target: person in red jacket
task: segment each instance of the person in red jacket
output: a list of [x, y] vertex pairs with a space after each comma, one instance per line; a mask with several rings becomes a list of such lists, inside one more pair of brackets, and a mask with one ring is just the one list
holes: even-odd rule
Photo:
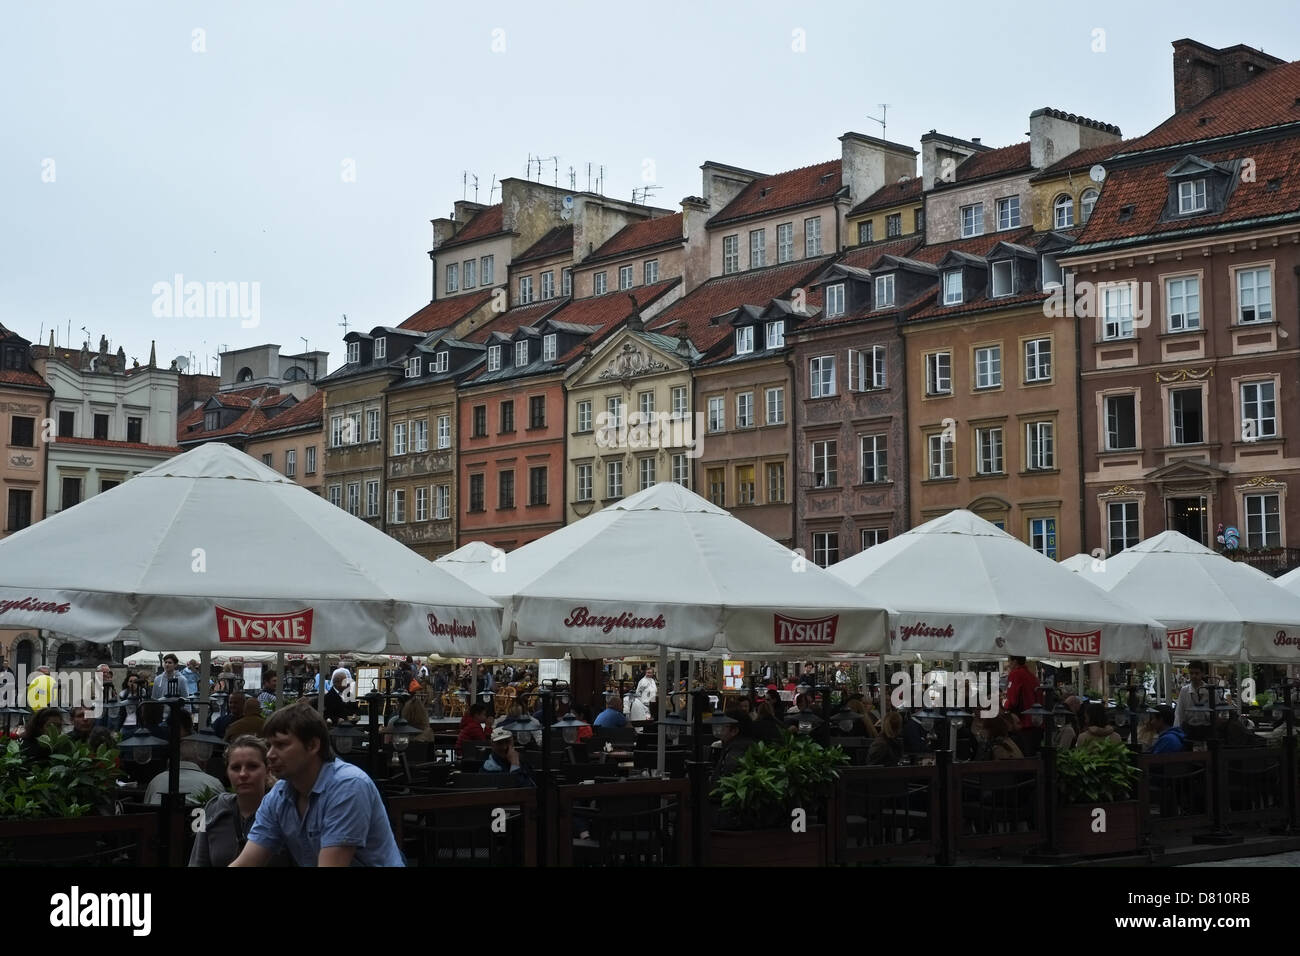
[[[1007, 696], [1003, 703], [1004, 711], [1018, 718], [1018, 725], [1022, 739], [1029, 743], [1030, 749], [1037, 752], [1035, 735], [1042, 729], [1034, 727], [1032, 717], [1024, 713], [1036, 704], [1039, 682], [1036, 676], [1026, 665], [1026, 658], [1022, 656], [1011, 656], [1010, 661], [1011, 667], [1008, 673]], [[1030, 750], [1025, 750], [1027, 756]]]

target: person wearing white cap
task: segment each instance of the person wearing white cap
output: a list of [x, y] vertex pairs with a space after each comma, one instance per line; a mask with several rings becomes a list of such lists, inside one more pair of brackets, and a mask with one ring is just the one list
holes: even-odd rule
[[530, 773], [522, 763], [520, 756], [514, 746], [514, 734], [503, 728], [496, 728], [491, 735], [492, 753], [487, 756], [482, 767], [483, 773], [502, 773], [517, 774], [521, 784], [528, 786], [534, 785]]
[[331, 685], [325, 696], [324, 709], [324, 715], [326, 719], [335, 722], [358, 713], [358, 705], [354, 702], [347, 701], [344, 694], [350, 685], [350, 676], [346, 669], [338, 668], [333, 673], [331, 679]]

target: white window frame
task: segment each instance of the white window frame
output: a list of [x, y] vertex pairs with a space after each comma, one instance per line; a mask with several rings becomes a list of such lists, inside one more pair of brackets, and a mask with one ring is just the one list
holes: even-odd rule
[[592, 402], [589, 400], [581, 400], [576, 403], [576, 411], [575, 415], [576, 423], [576, 429], [578, 433], [587, 433], [593, 431], [592, 420]]
[[837, 563], [840, 559], [839, 548], [839, 532], [830, 531], [828, 532], [814, 532], [812, 536], [813, 540], [813, 562], [819, 567], [825, 568]]
[[446, 275], [446, 291], [449, 293], [459, 291], [459, 263], [450, 263], [446, 265], [445, 277]]
[[291, 478], [296, 476], [296, 449], [287, 449], [285, 453], [285, 476]]
[[[1243, 432], [1245, 421], [1254, 422], [1255, 439], [1269, 439], [1278, 437], [1277, 393], [1276, 382], [1272, 379], [1249, 382], [1241, 382], [1240, 387], [1241, 416], [1243, 421]], [[1272, 415], [1264, 415], [1265, 407], [1272, 405]], [[1247, 398], [1248, 390], [1253, 390], [1253, 398]], [[1269, 394], [1265, 398], [1265, 389]]]
[[1178, 182], [1178, 211], [1180, 215], [1187, 215], [1207, 211], [1207, 181], [1204, 177], [1192, 180], [1186, 180]]
[[775, 349], [784, 348], [785, 344], [785, 324], [784, 320], [771, 320], [766, 323], [765, 330], [765, 345], [767, 349]]
[[367, 517], [379, 517], [380, 482], [378, 480], [366, 480], [366, 497]]
[[406, 523], [405, 511], [405, 489], [393, 489], [390, 499], [390, 510], [389, 521], [393, 524], [402, 524]]
[[1021, 222], [1020, 211], [1020, 198], [1017, 194], [1012, 196], [1003, 197], [996, 200], [997, 225], [998, 231], [1005, 231], [1019, 227]]
[[950, 305], [961, 304], [963, 300], [963, 273], [961, 269], [954, 269], [943, 272], [943, 305]]
[[999, 388], [1002, 384], [1002, 358], [1000, 345], [978, 346], [974, 352], [975, 364], [975, 386], [977, 390]]
[[874, 282], [874, 309], [880, 309], [893, 307], [895, 303], [895, 276], [893, 272], [882, 275], [876, 276]]
[[1072, 228], [1074, 224], [1074, 199], [1068, 194], [1060, 194], [1053, 202], [1053, 228], [1058, 229]]
[[750, 269], [763, 267], [765, 263], [765, 229], [759, 229], [749, 231], [749, 265]]
[[733, 274], [739, 271], [738, 233], [723, 237], [723, 275]]
[[360, 360], [360, 341], [347, 342], [346, 351], [346, 364], [359, 364]]
[[619, 290], [627, 290], [633, 288], [633, 265], [624, 265], [619, 267]]
[[638, 393], [638, 411], [640, 416], [639, 422], [644, 425], [651, 425], [655, 420], [655, 394], [653, 390]]
[[1102, 301], [1103, 339], [1108, 341], [1134, 338], [1135, 333], [1133, 307], [1133, 286], [1129, 283], [1116, 283], [1104, 286], [1101, 291]]
[[689, 414], [689, 398], [687, 386], [673, 386], [671, 392], [671, 407], [673, 419], [685, 419]]
[[386, 338], [381, 336], [374, 339], [374, 359], [378, 360], [386, 358]]
[[572, 296], [572, 268], [566, 268], [561, 269], [561, 295], [566, 298]]
[[[1057, 550], [1059, 546], [1059, 535], [1055, 517], [1035, 517], [1028, 520], [1028, 534], [1030, 547], [1047, 557], [1055, 560], [1057, 556]], [[1056, 544], [1049, 543], [1049, 522], [1051, 533], [1057, 536]], [[1041, 547], [1035, 542], [1041, 538], [1042, 542]]]
[[620, 498], [624, 496], [623, 464], [621, 460], [615, 459], [606, 462], [606, 466], [607, 498], [612, 499]]
[[[1102, 423], [1104, 438], [1104, 451], [1129, 451], [1140, 447], [1139, 419], [1140, 415], [1136, 392], [1124, 392], [1103, 396], [1102, 407]], [[1112, 429], [1110, 410], [1112, 401], [1126, 398], [1131, 399], [1133, 403], [1133, 423], [1134, 445], [1130, 446], [1119, 445], [1113, 442], [1112, 438], [1118, 438], [1119, 434], [1118, 428]]]
[[428, 452], [428, 422], [426, 418], [422, 418], [412, 422], [412, 426], [410, 438], [412, 451], [418, 453]]
[[555, 297], [555, 291], [554, 274], [553, 270], [548, 270], [541, 273], [540, 277], [541, 299], [548, 300]]
[[479, 277], [481, 285], [489, 285], [493, 284], [494, 278], [494, 255], [480, 257], [480, 262]]
[[690, 470], [688, 456], [684, 453], [674, 453], [671, 457], [671, 467], [672, 481], [677, 483], [685, 488], [689, 488], [690, 484], [689, 480]]
[[305, 475], [312, 475], [316, 473], [317, 467], [317, 453], [316, 446], [312, 445], [305, 448]]
[[990, 263], [991, 275], [991, 297], [995, 298], [1011, 296], [1015, 294], [1015, 281], [1016, 273], [1014, 260], [1006, 259]]
[[421, 360], [420, 356], [412, 356], [406, 360], [404, 375], [405, 378], [416, 378], [420, 377], [421, 371]]
[[835, 283], [826, 287], [825, 301], [827, 318], [835, 317], [844, 315], [846, 311], [845, 292], [845, 283]]
[[765, 423], [770, 425], [785, 424], [785, 407], [784, 386], [765, 388]]
[[804, 223], [805, 245], [805, 258], [813, 258], [822, 254], [822, 243], [821, 216], [805, 218]]
[[737, 355], [748, 354], [754, 352], [754, 327], [749, 325], [739, 327], [735, 331], [735, 350]]
[[444, 484], [435, 486], [434, 515], [434, 520], [447, 520], [450, 515], [450, 485]]
[[[1243, 495], [1243, 508], [1245, 516], [1245, 533], [1243, 543], [1248, 549], [1277, 548], [1282, 546], [1283, 517], [1281, 511], [1281, 495], [1277, 493], [1259, 493]], [[1268, 499], [1274, 502], [1274, 510], [1268, 511]], [[1275, 530], [1270, 530], [1270, 523]]]
[[449, 350], [440, 350], [435, 353], [434, 373], [446, 373], [449, 369]]
[[593, 465], [589, 463], [583, 463], [575, 465], [575, 501], [581, 502], [594, 500]]
[[[1134, 545], [1141, 541], [1141, 511], [1137, 500], [1107, 502], [1107, 544], [1109, 552], [1112, 556]], [[1130, 541], [1128, 526], [1131, 523], [1137, 526]], [[1114, 547], [1117, 539], [1122, 545], [1118, 548]], [[1117, 537], [1115, 528], [1118, 523], [1120, 530]], [[1120, 509], [1117, 521], [1115, 509]], [[1131, 518], [1129, 513], [1131, 508]]]
[[533, 302], [533, 283], [532, 276], [521, 276], [518, 281], [518, 297], [520, 305], [526, 305]]
[[1054, 429], [1054, 422], [1049, 421], [1026, 422], [1026, 471], [1055, 470]]
[[976, 474], [981, 475], [996, 475], [1005, 474], [1005, 451], [1004, 430], [1000, 425], [976, 428]]
[[624, 423], [624, 403], [622, 397], [617, 396], [607, 398], [606, 420], [607, 428], [621, 428]]
[[429, 502], [429, 490], [427, 486], [417, 486], [415, 490], [415, 505], [413, 521], [418, 522], [423, 522], [429, 520], [428, 508]]
[[952, 357], [950, 351], [939, 351], [926, 354], [926, 396], [952, 395], [953, 391], [952, 376]]
[[927, 473], [930, 480], [950, 478], [954, 477], [954, 442], [946, 440], [944, 433], [934, 433], [927, 436], [927, 458], [928, 466]]
[[330, 448], [342, 447], [343, 425], [344, 416], [340, 415], [331, 416]]
[[348, 513], [353, 516], [360, 516], [360, 482], [349, 482], [346, 488], [346, 509]]
[[888, 435], [883, 433], [859, 436], [860, 454], [860, 479], [863, 484], [871, 484], [888, 482]]
[[605, 272], [601, 271], [593, 275], [593, 295], [602, 295], [606, 293], [607, 289], [607, 277]]
[[1164, 283], [1167, 331], [1171, 332], [1197, 331], [1201, 330], [1200, 292], [1199, 275], [1186, 275], [1165, 278]]
[[814, 483], [815, 488], [830, 488], [839, 486], [838, 461], [838, 439], [822, 439], [813, 441], [811, 445], [810, 458]]
[[970, 238], [984, 235], [983, 218], [983, 203], [974, 203], [967, 205], [961, 206], [959, 215], [960, 229], [961, 238]]
[[834, 355], [822, 355], [810, 359], [810, 399], [834, 397], [837, 393], [835, 359]]
[[645, 490], [653, 486], [656, 482], [656, 462], [654, 457], [650, 456], [638, 458], [638, 490]]
[[551, 362], [555, 360], [557, 355], [557, 333], [548, 333], [543, 336], [542, 345], [543, 343], [542, 356], [543, 361]]
[[779, 224], [776, 228], [778, 264], [782, 264], [793, 261], [793, 222]]
[[343, 489], [341, 484], [332, 484], [328, 486], [328, 499], [330, 504], [341, 509], [343, 506]]
[[1095, 208], [1096, 203], [1099, 198], [1099, 193], [1097, 189], [1089, 188], [1084, 190], [1080, 197], [1080, 224], [1086, 224], [1089, 220]]
[[1025, 380], [1026, 384], [1052, 381], [1052, 339], [1048, 337], [1043, 337], [1024, 341], [1025, 371]]
[[525, 338], [519, 341], [514, 344], [514, 351], [515, 367], [523, 367], [529, 364], [529, 340]]
[[[1273, 294], [1272, 271], [1268, 266], [1237, 269], [1234, 284], [1236, 294], [1236, 310], [1238, 324], [1245, 325], [1273, 321]], [[1248, 292], [1251, 300], [1250, 311], [1253, 315], [1249, 320], [1245, 317], [1247, 310], [1245, 302]], [[1261, 290], [1266, 294], [1266, 301], [1261, 302]], [[1243, 281], [1248, 275], [1252, 280], [1248, 283]], [[1261, 284], [1259, 280], [1261, 274], [1266, 280]]]
[[[1169, 409], [1170, 445], [1203, 444], [1206, 439], [1206, 408], [1205, 395], [1198, 386], [1188, 388], [1171, 388], [1167, 390]], [[1185, 421], [1185, 411], [1181, 406], [1181, 396], [1195, 395], [1200, 407], [1200, 437], [1195, 441], [1186, 441], [1187, 427]]]
[[[366, 409], [367, 441], [372, 442], [377, 442], [381, 440], [380, 417], [380, 410], [376, 408]], [[360, 442], [360, 413], [353, 413], [356, 424], [357, 441]]]
[[492, 372], [500, 370], [501, 366], [501, 345], [489, 345], [487, 352], [487, 371]]
[[708, 411], [707, 426], [710, 433], [725, 431], [725, 396], [710, 396], [707, 403]]
[[462, 263], [462, 288], [467, 289], [474, 288], [477, 283], [475, 274], [476, 270], [477, 260], [472, 258]]
[[392, 447], [391, 456], [398, 456], [407, 454], [408, 450], [408, 432], [409, 424], [405, 422], [392, 423]]
[[750, 428], [754, 426], [754, 394], [751, 390], [736, 394], [736, 428]]
[[437, 418], [437, 448], [440, 450], [451, 448], [451, 415], [439, 415]]
[[658, 281], [659, 277], [658, 263], [657, 259], [646, 260], [643, 264], [643, 285], [650, 285]]

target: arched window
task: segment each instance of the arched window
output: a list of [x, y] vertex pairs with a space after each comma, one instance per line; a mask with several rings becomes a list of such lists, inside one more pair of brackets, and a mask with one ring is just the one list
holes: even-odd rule
[[1099, 195], [1097, 190], [1090, 188], [1083, 192], [1080, 198], [1080, 220], [1081, 224], [1087, 222], [1090, 218]]
[[237, 373], [236, 380], [239, 383], [252, 381], [254, 375], [249, 367], [244, 367]]
[[285, 372], [284, 379], [287, 381], [300, 381], [308, 379], [307, 373], [300, 367], [296, 366], [292, 366]]
[[1054, 201], [1054, 228], [1058, 229], [1071, 227], [1074, 223], [1073, 200], [1068, 194], [1063, 194]]
[[12, 664], [15, 669], [24, 669], [29, 673], [33, 669], [34, 655], [34, 643], [30, 640], [20, 640], [14, 645], [13, 652], [14, 657]]

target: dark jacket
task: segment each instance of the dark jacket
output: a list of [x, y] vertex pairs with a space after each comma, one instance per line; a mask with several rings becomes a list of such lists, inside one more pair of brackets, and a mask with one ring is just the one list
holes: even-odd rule
[[776, 744], [780, 743], [783, 738], [783, 727], [779, 720], [767, 718], [756, 718], [751, 725], [751, 735], [755, 741]]
[[324, 715], [327, 720], [337, 721], [348, 716], [357, 714], [359, 709], [357, 703], [344, 701], [343, 697], [335, 687], [331, 686], [325, 695], [325, 702]]
[[881, 733], [872, 740], [867, 757], [867, 766], [897, 766], [902, 757], [903, 751], [902, 741], [898, 737], [890, 738]]
[[709, 785], [710, 793], [716, 788], [721, 780], [735, 771], [741, 758], [757, 741], [751, 737], [737, 736], [723, 746], [722, 750], [710, 776]]
[[[204, 808], [204, 829], [198, 833], [188, 863], [188, 867], [226, 867], [241, 853], [247, 841], [247, 832], [242, 832], [237, 797], [232, 793], [223, 793], [211, 799]], [[282, 867], [291, 865], [287, 854], [282, 851], [273, 856], [269, 866]]]

